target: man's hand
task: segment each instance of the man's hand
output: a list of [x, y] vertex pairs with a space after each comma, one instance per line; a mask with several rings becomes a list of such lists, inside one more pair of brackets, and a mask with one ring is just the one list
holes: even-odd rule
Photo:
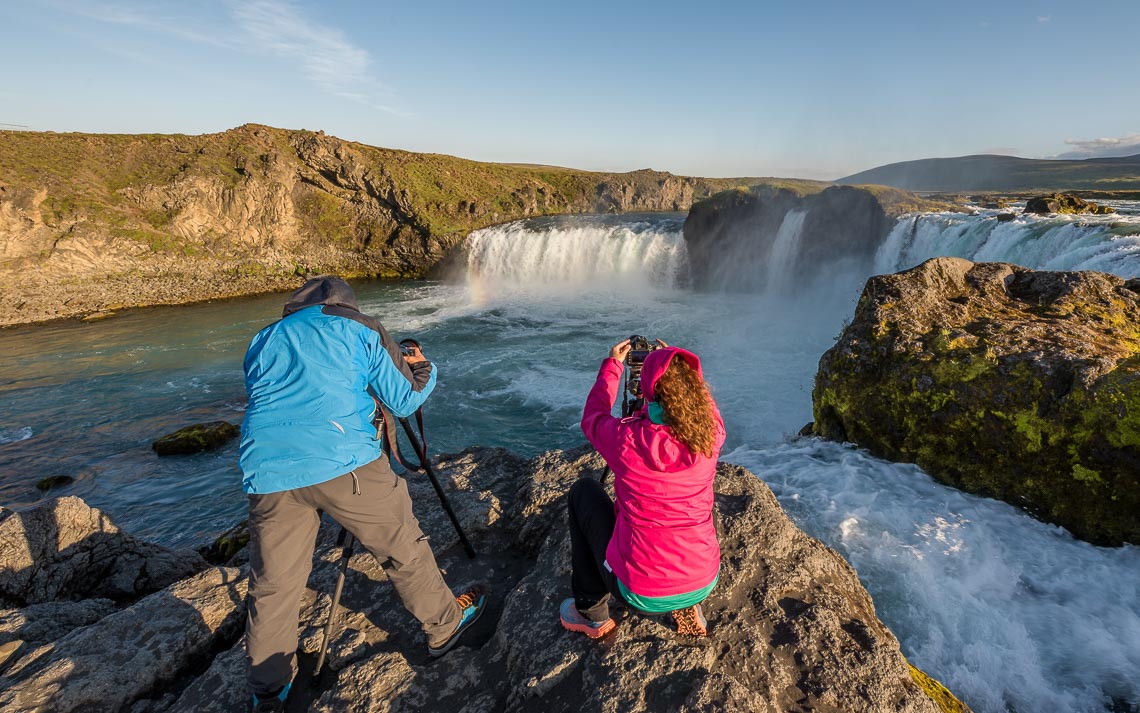
[[427, 361], [418, 347], [412, 346], [411, 348], [412, 354], [403, 354], [403, 358], [409, 365], [419, 363], [425, 362]]
[[628, 338], [615, 345], [611, 348], [609, 356], [614, 359], [618, 360], [620, 362], [624, 362], [631, 348], [630, 345], [630, 340]]

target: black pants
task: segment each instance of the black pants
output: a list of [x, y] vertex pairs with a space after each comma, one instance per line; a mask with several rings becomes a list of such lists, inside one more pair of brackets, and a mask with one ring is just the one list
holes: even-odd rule
[[582, 477], [570, 488], [568, 500], [570, 534], [572, 550], [572, 589], [577, 609], [590, 621], [603, 621], [609, 617], [609, 601], [611, 595], [628, 606], [620, 594], [616, 576], [604, 565], [606, 549], [613, 533], [616, 521], [613, 502], [599, 482], [589, 477]]

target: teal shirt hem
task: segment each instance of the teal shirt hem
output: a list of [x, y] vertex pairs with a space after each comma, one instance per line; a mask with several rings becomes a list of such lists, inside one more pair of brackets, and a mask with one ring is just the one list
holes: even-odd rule
[[622, 597], [631, 605], [647, 613], [662, 613], [690, 607], [703, 601], [708, 596], [719, 580], [719, 571], [717, 577], [708, 585], [692, 592], [662, 597], [646, 597], [635, 594], [628, 589], [625, 584], [618, 579], [617, 584]]

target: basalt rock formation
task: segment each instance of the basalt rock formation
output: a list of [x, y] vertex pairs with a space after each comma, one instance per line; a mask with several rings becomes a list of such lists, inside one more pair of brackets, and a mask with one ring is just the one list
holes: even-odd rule
[[687, 210], [693, 200], [758, 179], [700, 179], [647, 170], [621, 174], [584, 172], [552, 167], [493, 164], [372, 147], [313, 132], [247, 125], [215, 135], [99, 135], [0, 131], [0, 326], [151, 304], [173, 304], [294, 287], [305, 273], [334, 272], [347, 276], [422, 277], [474, 229], [531, 216], [565, 213]]
[[876, 250], [893, 227], [900, 214], [920, 210], [955, 209], [949, 205], [923, 199], [903, 191], [877, 186], [835, 186], [807, 181], [793, 182], [785, 181], [724, 192], [693, 205], [683, 227], [688, 249], [691, 275], [695, 286], [754, 292], [779, 286], [770, 284], [779, 280], [792, 287], [810, 285], [812, 279], [825, 278], [836, 270], [870, 271]]
[[1040, 272], [1005, 263], [974, 263], [956, 258], [937, 258], [904, 272], [869, 279], [852, 320], [835, 344], [821, 358], [813, 395], [816, 432], [825, 437], [853, 442], [886, 459], [916, 463], [937, 479], [968, 491], [1003, 499], [1096, 544], [1140, 543], [1140, 281], [1094, 272]]
[[[302, 601], [300, 675], [286, 707], [295, 711], [494, 711], [834, 711], [969, 711], [940, 685], [907, 663], [851, 567], [834, 551], [795, 528], [765, 484], [742, 468], [721, 464], [716, 481], [716, 501], [722, 523], [722, 579], [705, 605], [712, 630], [709, 639], [680, 638], [666, 621], [619, 612], [620, 626], [600, 642], [562, 630], [557, 620], [558, 603], [569, 594], [569, 552], [565, 493], [577, 477], [600, 477], [604, 463], [590, 450], [553, 451], [528, 461], [501, 449], [476, 449], [440, 458], [437, 465], [459, 518], [480, 554], [477, 560], [467, 559], [428, 482], [414, 475], [409, 482], [419, 518], [451, 586], [458, 589], [477, 581], [489, 583], [491, 608], [444, 659], [431, 660], [417, 624], [400, 605], [381, 568], [369, 553], [352, 554], [342, 604], [341, 626], [331, 642], [326, 676], [316, 688], [308, 685], [339, 563], [335, 529], [324, 528], [319, 537], [314, 572]], [[102, 602], [74, 615], [72, 632], [39, 632], [39, 643], [18, 653], [0, 680], [0, 706], [6, 711], [230, 712], [246, 705], [241, 630], [246, 573], [238, 560], [210, 569], [113, 612]], [[0, 632], [5, 621], [32, 621], [20, 612], [0, 612]]]

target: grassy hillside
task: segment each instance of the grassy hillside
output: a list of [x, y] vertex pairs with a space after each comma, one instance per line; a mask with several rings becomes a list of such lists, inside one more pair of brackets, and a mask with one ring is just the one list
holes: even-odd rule
[[755, 185], [764, 179], [703, 179], [646, 170], [623, 173], [598, 173], [551, 166], [496, 164], [368, 146], [313, 132], [247, 125], [223, 133], [204, 135], [114, 135], [0, 131], [0, 325], [135, 305], [192, 301], [290, 286], [299, 274], [328, 271], [351, 276], [414, 277], [424, 275], [452, 251], [472, 230], [525, 217], [555, 214], [687, 210], [692, 202], [727, 189]]
[[836, 180], [842, 184], [880, 184], [913, 191], [955, 192], [960, 191], [1002, 191], [1045, 192], [1075, 190], [1106, 191], [1123, 191], [1140, 190], [1140, 156], [1079, 160], [1041, 160], [992, 155], [978, 155], [964, 157], [927, 159], [890, 164]]

